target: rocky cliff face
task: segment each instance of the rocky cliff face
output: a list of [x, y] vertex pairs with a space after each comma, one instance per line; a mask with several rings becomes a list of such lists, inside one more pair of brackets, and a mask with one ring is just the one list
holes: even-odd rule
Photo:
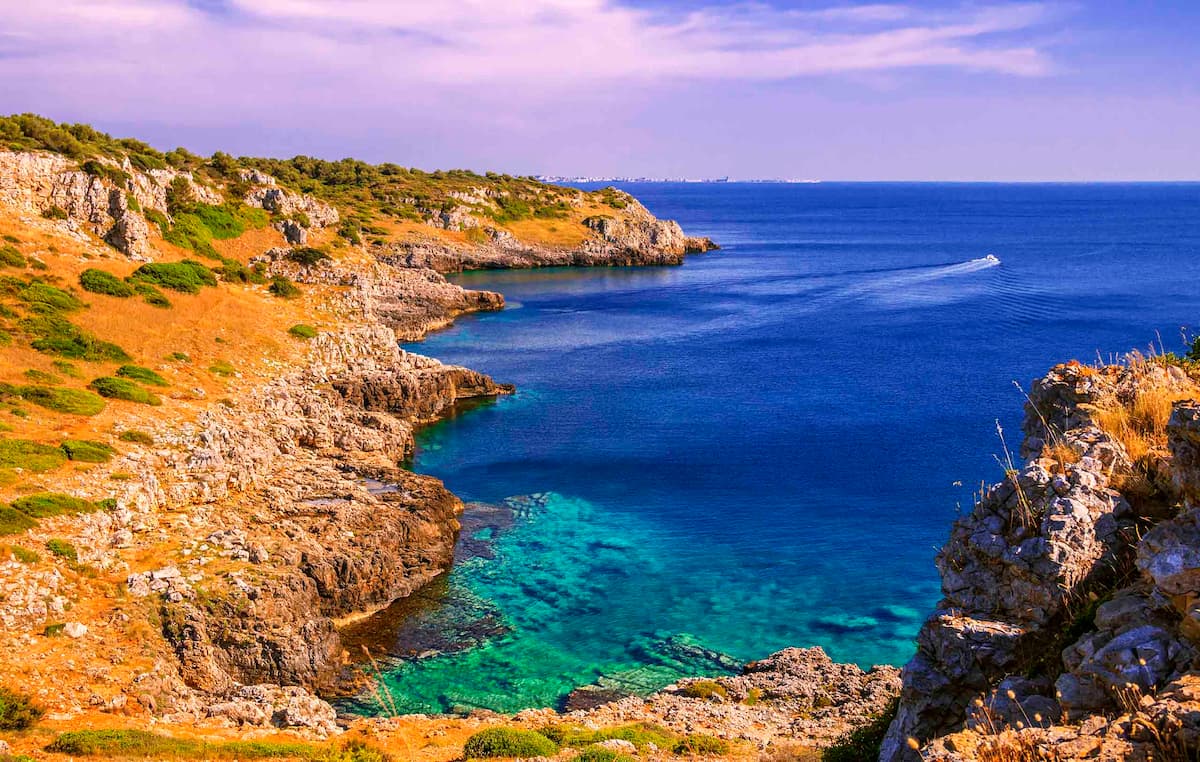
[[[1200, 733], [1194, 700], [1184, 698], [1196, 678], [1198, 645], [1193, 607], [1200, 589], [1200, 506], [1196, 502], [1200, 408], [1186, 400], [1200, 391], [1181, 368], [1139, 359], [1127, 366], [1096, 369], [1076, 364], [1060, 366], [1033, 385], [1025, 418], [1025, 464], [988, 490], [972, 512], [958, 521], [937, 559], [944, 599], [920, 631], [917, 656], [904, 668], [900, 708], [884, 745], [881, 760], [1011, 758], [986, 755], [1037, 747], [1049, 755], [1021, 759], [1140, 758], [1164, 742], [1196, 748]], [[1170, 456], [1143, 452], [1143, 440], [1132, 435], [1140, 424], [1165, 423]]]

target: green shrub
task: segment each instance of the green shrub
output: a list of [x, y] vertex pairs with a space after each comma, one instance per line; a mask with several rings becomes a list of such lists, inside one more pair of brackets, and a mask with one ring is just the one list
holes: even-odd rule
[[166, 215], [158, 209], [145, 209], [143, 213], [146, 219], [154, 224], [159, 228], [160, 234], [165, 236], [170, 227], [170, 222]]
[[74, 364], [64, 360], [55, 360], [51, 363], [56, 370], [66, 376], [73, 378], [82, 378], [83, 375]]
[[510, 728], [490, 728], [474, 734], [464, 744], [464, 757], [468, 759], [480, 758], [553, 756], [559, 751], [556, 743], [543, 735], [532, 731]]
[[33, 518], [44, 518], [62, 515], [71, 515], [83, 513], [90, 513], [100, 509], [100, 505], [84, 499], [60, 493], [40, 493], [13, 500], [12, 507]]
[[0, 468], [10, 468], [19, 467], [31, 472], [44, 472], [60, 465], [66, 461], [65, 455], [59, 448], [41, 444], [27, 440], [9, 439], [0, 439]]
[[147, 283], [136, 282], [133, 287], [137, 294], [141, 295], [144, 302], [152, 306], [164, 309], [170, 309], [173, 305], [165, 295], [157, 288]]
[[146, 445], [154, 445], [154, 439], [152, 435], [138, 430], [127, 430], [120, 433], [118, 437], [121, 441], [136, 443]]
[[231, 364], [224, 360], [218, 360], [209, 366], [208, 370], [217, 376], [226, 377], [236, 374], [236, 368]]
[[44, 714], [44, 710], [34, 704], [30, 697], [5, 687], [0, 687], [0, 730], [10, 731], [25, 730], [33, 726]]
[[9, 245], [0, 246], [0, 266], [15, 267], [24, 267], [27, 262], [25, 258], [15, 246]]
[[708, 699], [715, 695], [723, 699], [728, 699], [728, 692], [726, 688], [715, 681], [709, 680], [699, 680], [688, 684], [680, 691], [682, 695], [693, 698]]
[[46, 548], [52, 555], [66, 559], [73, 562], [78, 562], [78, 553], [76, 548], [68, 541], [56, 538], [46, 541]]
[[103, 341], [76, 326], [69, 321], [57, 315], [38, 315], [21, 321], [21, 328], [36, 338], [30, 344], [37, 351], [85, 361], [110, 361], [123, 362], [131, 359], [123, 349], [114, 343]]
[[290, 279], [285, 276], [277, 276], [272, 279], [271, 285], [267, 288], [271, 294], [279, 298], [290, 299], [298, 297], [302, 295], [301, 289], [294, 284]]
[[43, 630], [43, 635], [47, 637], [56, 637], [62, 635], [65, 628], [65, 623], [53, 623], [45, 626]]
[[896, 714], [898, 707], [898, 698], [893, 698], [883, 713], [845, 735], [823, 751], [822, 762], [857, 762], [868, 759], [878, 759], [883, 741], [889, 727]]
[[46, 208], [42, 213], [42, 216], [47, 219], [54, 220], [64, 220], [68, 219], [68, 213], [62, 208], [56, 205]]
[[729, 750], [728, 742], [712, 736], [701, 734], [689, 734], [679, 741], [673, 748], [674, 754], [685, 755], [703, 755], [722, 756], [728, 754]]
[[126, 379], [114, 377], [101, 377], [93, 380], [88, 386], [103, 397], [128, 401], [155, 406], [161, 405], [161, 399], [156, 395], [136, 384]]
[[317, 331], [314, 327], [304, 324], [297, 324], [288, 329], [289, 334], [295, 337], [308, 340], [316, 337]]
[[0, 502], [0, 536], [20, 534], [36, 526], [38, 522], [24, 513]]
[[616, 739], [628, 741], [640, 749], [652, 744], [660, 748], [672, 748], [678, 740], [677, 735], [666, 729], [652, 723], [634, 723], [622, 726], [593, 730], [571, 725], [556, 725], [543, 728], [536, 731], [562, 746], [581, 748], [607, 740]]
[[312, 266], [324, 260], [330, 259], [330, 255], [321, 249], [312, 247], [293, 248], [288, 254], [288, 258], [292, 261], [307, 267]]
[[0, 388], [0, 397], [7, 393], [44, 408], [64, 413], [88, 416], [96, 415], [105, 408], [104, 400], [88, 391], [63, 387], [50, 387], [34, 385], [15, 387], [5, 385]]
[[114, 448], [105, 443], [87, 440], [80, 440], [68, 439], [61, 443], [60, 447], [66, 454], [69, 460], [75, 461], [101, 463], [109, 461], [116, 452]]
[[80, 285], [85, 291], [122, 298], [131, 297], [134, 293], [134, 289], [127, 283], [108, 272], [93, 268], [89, 268], [81, 273], [79, 277]]
[[163, 387], [169, 386], [168, 382], [160, 375], [152, 370], [141, 366], [131, 365], [123, 365], [117, 369], [116, 374], [121, 377], [127, 378], [147, 384]]
[[104, 757], [130, 759], [185, 759], [222, 760], [288, 758], [321, 762], [387, 762], [388, 758], [376, 750], [362, 743], [351, 742], [340, 748], [319, 747], [308, 743], [289, 741], [208, 741], [186, 738], [173, 738], [142, 730], [105, 729], [69, 731], [60, 735], [47, 747], [47, 751], [67, 755]]
[[576, 762], [634, 762], [634, 758], [628, 755], [603, 747], [594, 745], [584, 748], [576, 758]]
[[25, 377], [34, 382], [45, 384], [58, 384], [62, 382], [62, 378], [53, 374], [36, 369], [27, 369], [24, 373]]
[[34, 564], [40, 561], [40, 557], [38, 553], [24, 548], [20, 546], [11, 546], [12, 555], [20, 562], [26, 564]]
[[760, 703], [762, 699], [763, 693], [762, 689], [758, 688], [750, 688], [747, 693], [746, 697], [742, 703], [748, 706], [754, 706]]
[[131, 280], [147, 283], [183, 293], [195, 294], [205, 287], [214, 287], [218, 284], [215, 274], [206, 266], [193, 260], [184, 260], [180, 262], [168, 263], [148, 263], [141, 266], [130, 276]]
[[68, 312], [81, 309], [86, 305], [73, 295], [49, 284], [43, 282], [35, 281], [30, 283], [17, 294], [17, 299], [33, 305], [40, 305], [44, 309], [56, 312]]

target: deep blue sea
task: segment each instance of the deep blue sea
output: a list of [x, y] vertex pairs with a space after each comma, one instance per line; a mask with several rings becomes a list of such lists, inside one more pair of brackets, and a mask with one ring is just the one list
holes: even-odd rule
[[1200, 324], [1200, 185], [821, 184], [624, 185], [658, 215], [678, 220], [689, 234], [710, 236], [724, 248], [671, 268], [479, 272], [455, 277], [463, 286], [501, 291], [509, 302], [504, 312], [466, 317], [411, 349], [517, 384], [518, 394], [467, 411], [422, 433], [414, 469], [439, 477], [462, 498], [492, 505], [469, 509], [459, 563], [405, 629], [397, 654], [423, 650], [423, 657], [389, 661], [389, 683], [404, 711], [449, 711], [481, 706], [499, 710], [559, 704], [574, 687], [596, 683], [650, 690], [683, 675], [716, 671], [787, 646], [823, 645], [838, 661], [899, 664], [911, 657], [919, 624], [939, 596], [933, 558], [958, 510], [968, 510], [980, 481], [999, 478], [997, 420], [1014, 448], [1020, 443], [1021, 385], [1060, 360], [1108, 358], [1155, 341], [1178, 349], [1181, 326]]

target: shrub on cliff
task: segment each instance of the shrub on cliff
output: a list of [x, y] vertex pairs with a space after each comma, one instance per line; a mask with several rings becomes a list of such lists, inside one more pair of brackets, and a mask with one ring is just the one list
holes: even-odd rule
[[101, 377], [93, 380], [88, 386], [101, 396], [155, 406], [162, 405], [159, 397], [140, 386], [124, 378], [110, 377]]
[[58, 412], [76, 415], [92, 416], [102, 411], [105, 406], [104, 400], [90, 392], [77, 389], [33, 385], [19, 386], [0, 385], [0, 396], [14, 396], [36, 405]]
[[468, 759], [478, 758], [554, 756], [558, 751], [558, 744], [541, 734], [531, 731], [512, 728], [490, 728], [472, 735], [464, 745], [464, 757]]
[[324, 260], [330, 259], [330, 255], [321, 249], [312, 247], [302, 247], [293, 249], [289, 252], [288, 257], [291, 261], [304, 266], [310, 267]]
[[277, 276], [273, 278], [268, 290], [272, 295], [280, 298], [289, 299], [297, 298], [302, 295], [301, 289], [294, 284], [290, 279], [285, 276]]
[[117, 369], [116, 375], [122, 377], [127, 378], [147, 384], [164, 387], [169, 386], [168, 382], [160, 375], [151, 369], [135, 365], [123, 365]]
[[10, 731], [25, 730], [33, 726], [44, 714], [44, 710], [34, 704], [31, 697], [5, 687], [0, 687], [0, 730]]
[[823, 751], [822, 762], [857, 762], [878, 759], [882, 742], [892, 721], [895, 717], [898, 707], [898, 698], [893, 698], [886, 709], [877, 717], [847, 734]]
[[728, 742], [710, 735], [700, 734], [690, 734], [677, 742], [673, 749], [674, 753], [680, 755], [701, 755], [722, 756], [728, 754], [729, 750]]
[[127, 283], [108, 272], [94, 268], [90, 268], [83, 271], [79, 277], [80, 285], [85, 291], [122, 298], [131, 297], [134, 293], [134, 289]]
[[710, 699], [713, 695], [718, 696], [722, 699], [728, 699], [728, 691], [723, 686], [716, 682], [711, 680], [700, 680], [688, 684], [679, 692], [683, 695], [691, 698]]
[[68, 213], [62, 208], [56, 205], [55, 205], [43, 210], [42, 215], [45, 219], [54, 220], [64, 220], [68, 219]]
[[37, 522], [26, 514], [0, 502], [0, 536], [20, 534], [36, 526]]
[[19, 268], [26, 266], [26, 259], [15, 246], [7, 244], [0, 247], [0, 266], [15, 267]]
[[121, 441], [129, 442], [146, 445], [153, 445], [155, 441], [151, 434], [138, 430], [127, 430], [122, 432], [118, 437]]
[[594, 745], [584, 748], [576, 758], [576, 762], [634, 762], [634, 758], [628, 755], [603, 747]]
[[206, 266], [193, 260], [184, 260], [180, 262], [166, 263], [150, 263], [142, 265], [130, 276], [131, 280], [150, 284], [183, 293], [195, 294], [205, 287], [214, 287], [218, 284], [215, 274]]
[[78, 561], [78, 551], [71, 543], [65, 540], [57, 538], [53, 538], [46, 542], [46, 549], [53, 555], [74, 562]]
[[294, 337], [307, 340], [317, 337], [317, 331], [314, 327], [304, 324], [297, 324], [288, 329], [288, 333]]

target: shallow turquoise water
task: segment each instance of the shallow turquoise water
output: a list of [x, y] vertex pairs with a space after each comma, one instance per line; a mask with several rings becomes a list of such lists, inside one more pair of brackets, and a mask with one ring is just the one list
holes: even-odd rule
[[1012, 381], [1026, 382], [1054, 362], [1146, 346], [1158, 331], [1168, 344], [1200, 313], [1194, 297], [1200, 274], [1200, 185], [823, 185], [809, 186], [641, 186], [632, 189], [652, 210], [726, 246], [677, 268], [493, 272], [462, 275], [459, 283], [504, 292], [511, 306], [505, 312], [468, 317], [410, 349], [478, 369], [519, 387], [518, 395], [476, 408], [424, 431], [414, 468], [441, 477], [456, 494], [501, 508], [470, 510], [458, 565], [395, 639], [387, 681], [405, 711], [510, 710], [560, 703], [573, 688], [597, 682], [648, 691], [684, 674], [711, 673], [789, 645], [824, 645], [835, 658], [866, 664], [907, 660], [921, 619], [936, 601], [938, 589], [932, 558], [959, 506], [969, 507], [973, 486], [997, 476], [996, 418], [1017, 442], [1021, 398]]

